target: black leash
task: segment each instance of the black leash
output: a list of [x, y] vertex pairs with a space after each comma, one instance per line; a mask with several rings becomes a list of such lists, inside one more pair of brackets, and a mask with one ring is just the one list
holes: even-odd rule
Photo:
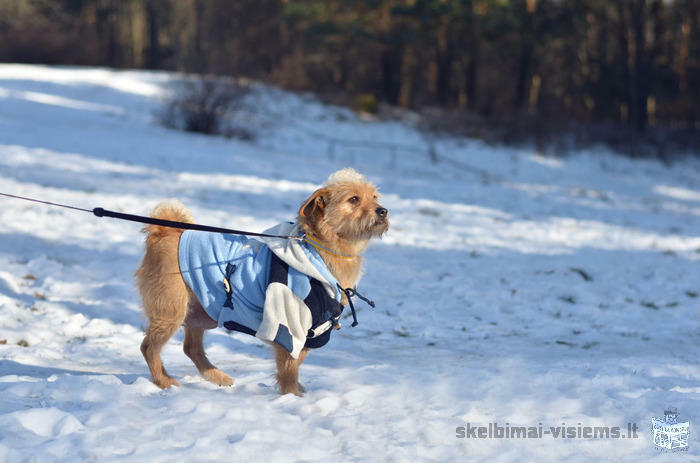
[[249, 236], [266, 237], [302, 240], [302, 238], [297, 236], [283, 235], [275, 235], [237, 230], [197, 224], [174, 221], [159, 219], [148, 217], [122, 213], [108, 210], [99, 207], [89, 211], [98, 217], [110, 217], [130, 221], [141, 223], [157, 225], [168, 227], [219, 233], [224, 233]]
[[162, 226], [174, 228], [194, 230], [209, 232], [222, 233], [250, 236], [278, 238], [302, 240], [302, 238], [297, 236], [275, 235], [237, 230], [183, 222], [165, 220], [142, 216], [122, 213], [108, 210], [98, 207], [91, 210], [63, 204], [46, 201], [15, 195], [0, 192], [0, 195], [17, 199], [29, 201], [91, 213], [98, 217], [108, 217], [135, 222]]

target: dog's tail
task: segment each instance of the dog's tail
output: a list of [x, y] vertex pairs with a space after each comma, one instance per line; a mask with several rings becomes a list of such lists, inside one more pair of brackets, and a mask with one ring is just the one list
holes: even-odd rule
[[[180, 202], [176, 200], [168, 200], [158, 204], [151, 214], [153, 218], [172, 221], [190, 223], [194, 223], [194, 219], [188, 209]], [[147, 225], [141, 230], [151, 236], [156, 237], [160, 237], [173, 234], [180, 234], [185, 230], [181, 229], [157, 225]]]

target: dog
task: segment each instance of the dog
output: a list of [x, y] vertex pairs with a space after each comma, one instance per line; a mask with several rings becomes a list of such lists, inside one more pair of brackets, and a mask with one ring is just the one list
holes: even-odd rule
[[[214, 366], [206, 356], [203, 341], [204, 331], [221, 326], [255, 335], [273, 345], [277, 369], [276, 379], [281, 393], [301, 395], [304, 391], [298, 380], [298, 370], [310, 349], [326, 343], [332, 329], [340, 328], [338, 320], [342, 307], [348, 303], [345, 288], [355, 288], [362, 274], [362, 253], [371, 239], [381, 237], [389, 228], [388, 210], [380, 205], [378, 189], [353, 168], [345, 168], [330, 175], [324, 185], [302, 203], [295, 222], [284, 223], [273, 230], [299, 235], [299, 240], [278, 238], [258, 239], [190, 231], [156, 225], [145, 226], [145, 253], [135, 276], [148, 324], [141, 349], [155, 384], [163, 389], [180, 384], [164, 370], [160, 354], [167, 340], [183, 325], [185, 334], [183, 350], [206, 380], [221, 386], [231, 386], [235, 380]], [[152, 217], [166, 220], [194, 223], [192, 215], [180, 202], [162, 202], [153, 210]], [[201, 250], [200, 254], [221, 256], [220, 249], [210, 253], [208, 241], [247, 257], [237, 255], [228, 262], [219, 257], [189, 257], [192, 247]], [[269, 274], [247, 276], [246, 270], [260, 267]], [[214, 272], [213, 279], [194, 274], [195, 269]], [[299, 278], [305, 269], [315, 277]], [[258, 287], [262, 280], [269, 283], [266, 290]], [[261, 291], [265, 291], [264, 302], [259, 300]], [[243, 311], [249, 305], [252, 317]], [[315, 292], [304, 299], [307, 290]]]

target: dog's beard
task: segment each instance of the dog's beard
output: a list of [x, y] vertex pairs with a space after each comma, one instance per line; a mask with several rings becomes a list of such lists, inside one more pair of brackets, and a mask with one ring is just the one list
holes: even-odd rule
[[384, 218], [372, 218], [355, 225], [347, 227], [338, 233], [338, 236], [349, 241], [367, 241], [373, 238], [380, 238], [384, 233], [388, 231], [389, 225], [388, 219]]
[[380, 237], [389, 230], [389, 220], [386, 218], [375, 219], [373, 226], [372, 224], [371, 231], [374, 237]]

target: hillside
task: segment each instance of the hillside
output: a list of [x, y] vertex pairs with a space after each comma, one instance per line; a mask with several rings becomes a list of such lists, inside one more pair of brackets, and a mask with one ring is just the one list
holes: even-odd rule
[[[156, 125], [152, 118], [172, 74], [4, 64], [0, 66], [0, 191], [88, 208], [98, 207], [145, 215], [163, 198], [179, 198], [201, 223], [257, 231], [294, 217], [298, 206], [332, 171], [350, 165], [363, 172], [379, 186], [393, 223], [389, 234], [366, 252], [366, 271], [359, 288], [377, 303], [376, 310], [358, 302], [359, 327], [344, 326], [324, 349], [309, 356], [300, 375], [309, 392], [303, 397], [277, 395], [271, 351], [253, 337], [214, 329], [205, 339], [211, 361], [237, 380], [232, 388], [219, 388], [203, 380], [182, 350], [182, 331], [164, 348], [164, 362], [183, 386], [163, 391], [153, 385], [139, 349], [145, 323], [131, 277], [141, 257], [143, 237], [139, 225], [14, 199], [0, 198], [0, 435], [0, 461], [252, 461], [362, 461], [694, 461], [700, 453], [699, 433], [691, 433], [690, 452], [660, 455], [651, 443], [650, 420], [672, 405], [693, 426], [700, 425], [700, 285], [700, 162], [690, 159], [668, 166], [650, 160], [633, 160], [603, 152], [582, 152], [565, 159], [544, 158], [529, 150], [492, 147], [466, 139], [433, 139], [437, 163], [430, 163], [428, 141], [406, 121], [365, 121], [346, 109], [324, 105], [309, 95], [296, 95], [257, 84], [249, 99], [256, 111], [245, 120], [258, 136], [253, 142], [176, 132]], [[580, 438], [492, 439], [456, 438], [456, 427], [494, 424], [517, 426], [621, 426], [636, 422], [640, 430], [637, 439], [586, 439]], [[333, 140], [365, 142], [349, 147]]]

